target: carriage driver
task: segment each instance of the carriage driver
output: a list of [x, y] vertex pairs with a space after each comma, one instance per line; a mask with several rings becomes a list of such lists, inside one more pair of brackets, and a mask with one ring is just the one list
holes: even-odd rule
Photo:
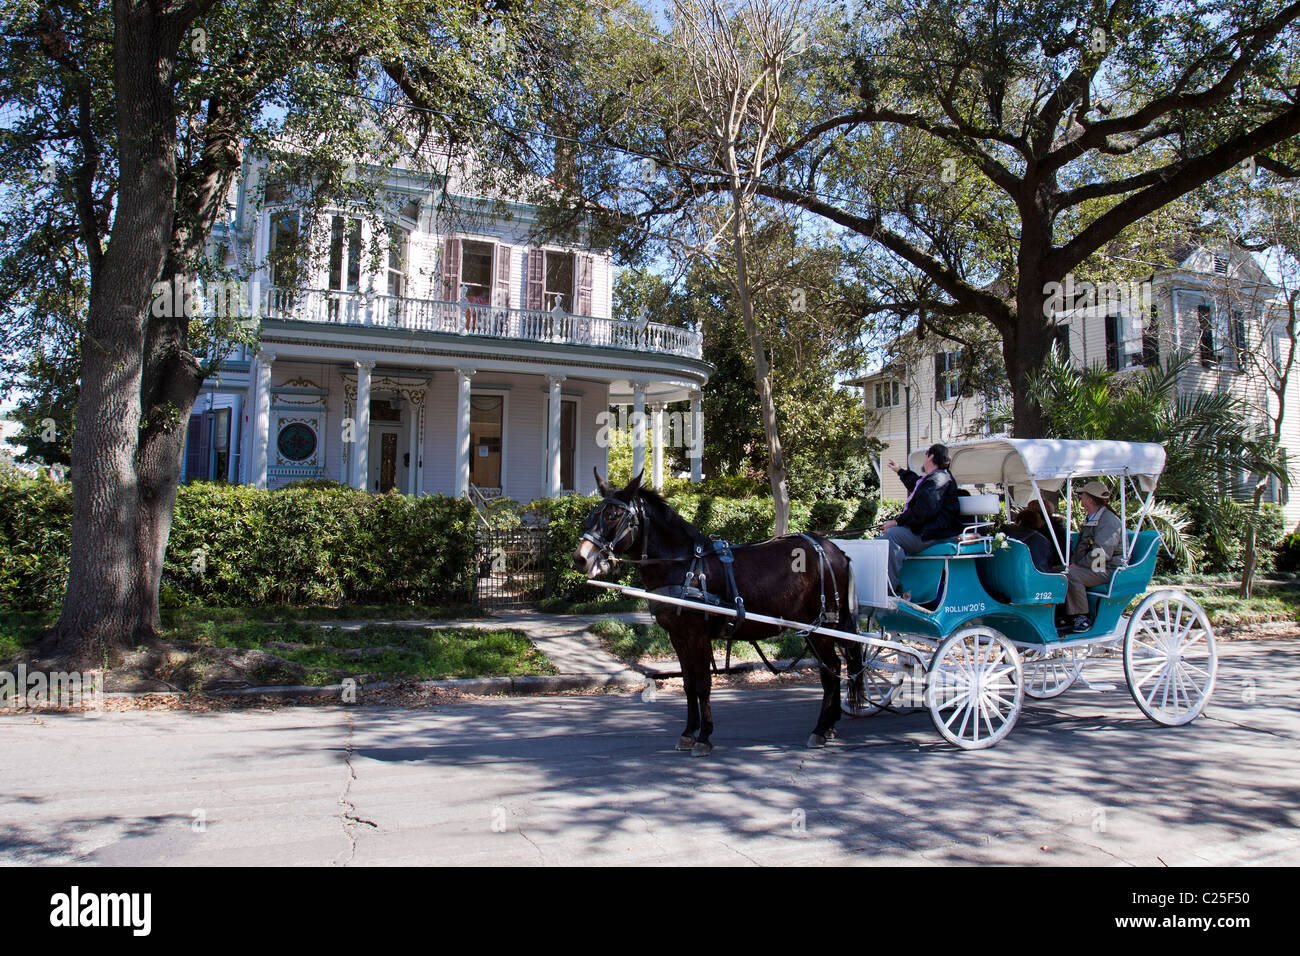
[[947, 446], [935, 443], [927, 450], [923, 465], [923, 475], [898, 467], [892, 460], [888, 463], [909, 491], [904, 508], [896, 519], [882, 523], [883, 537], [891, 543], [888, 573], [891, 590], [897, 595], [899, 587], [899, 577], [905, 556], [918, 553], [938, 541], [956, 537], [962, 529], [956, 482], [948, 470], [950, 462]]
[[1122, 533], [1120, 518], [1109, 508], [1110, 492], [1101, 482], [1093, 480], [1087, 483], [1080, 492], [1080, 501], [1086, 514], [1067, 572], [1066, 613], [1073, 617], [1072, 627], [1073, 633], [1082, 633], [1090, 628], [1086, 588], [1106, 583], [1119, 565], [1121, 559], [1120, 548]]

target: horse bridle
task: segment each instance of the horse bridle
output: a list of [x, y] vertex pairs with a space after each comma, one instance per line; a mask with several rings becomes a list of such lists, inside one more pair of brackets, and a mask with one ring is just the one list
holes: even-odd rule
[[[606, 544], [595, 531], [589, 531], [583, 534], [579, 540], [586, 540], [593, 544], [601, 557], [613, 561], [619, 560], [615, 550], [620, 541], [630, 534], [634, 536], [640, 532], [645, 524], [643, 508], [639, 497], [634, 497], [631, 505], [612, 496], [608, 496], [603, 499], [597, 528], [603, 527], [603, 517], [606, 508], [612, 505], [620, 509], [621, 513], [615, 526], [613, 537]], [[643, 536], [642, 561], [647, 559], [648, 536]]]

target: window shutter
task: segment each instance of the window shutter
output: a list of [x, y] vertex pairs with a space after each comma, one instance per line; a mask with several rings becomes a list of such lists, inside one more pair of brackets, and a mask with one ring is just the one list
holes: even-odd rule
[[1119, 318], [1114, 315], [1106, 315], [1105, 322], [1106, 356], [1107, 368], [1111, 371], [1120, 371], [1120, 365]]
[[576, 312], [581, 315], [588, 316], [592, 315], [593, 301], [593, 283], [594, 263], [593, 256], [576, 256], [577, 270], [577, 278]]
[[510, 308], [511, 259], [512, 247], [504, 244], [497, 244], [495, 248], [495, 263], [492, 305], [499, 308]]
[[1201, 365], [1206, 368], [1211, 368], [1216, 362], [1213, 319], [1209, 305], [1197, 305], [1197, 311], [1200, 337], [1199, 346]]
[[204, 477], [206, 470], [206, 459], [202, 444], [202, 413], [195, 413], [190, 416], [187, 428], [187, 440], [185, 452], [185, 478], [192, 479]]
[[461, 239], [456, 238], [449, 238], [444, 242], [443, 257], [443, 297], [445, 301], [455, 302], [460, 300]]
[[540, 249], [529, 249], [527, 261], [526, 292], [526, 299], [525, 308], [532, 310], [541, 310], [543, 306], [545, 274], [544, 269], [544, 252]]
[[935, 354], [935, 388], [936, 400], [942, 403], [946, 398], [946, 361], [947, 357], [946, 353], [941, 352]]

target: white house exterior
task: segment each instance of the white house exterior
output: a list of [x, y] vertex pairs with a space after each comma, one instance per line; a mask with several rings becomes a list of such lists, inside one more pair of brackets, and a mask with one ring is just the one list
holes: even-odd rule
[[[1286, 311], [1274, 286], [1249, 254], [1193, 246], [1176, 256], [1179, 266], [1155, 272], [1146, 283], [1127, 285], [1098, 296], [1093, 304], [1057, 312], [1061, 341], [1077, 366], [1101, 365], [1115, 371], [1139, 369], [1179, 351], [1191, 352], [1194, 361], [1179, 383], [1183, 393], [1229, 390], [1258, 410], [1260, 420], [1275, 413], [1277, 399], [1247, 351], [1261, 351], [1277, 364], [1286, 361], [1290, 346], [1285, 329]], [[863, 387], [867, 435], [885, 442], [880, 461], [883, 497], [905, 497], [907, 491], [884, 463], [892, 459], [901, 466], [910, 450], [985, 434], [981, 424], [988, 414], [988, 397], [979, 395], [960, 397], [955, 375], [946, 370], [955, 364], [961, 345], [935, 337], [929, 340], [934, 351], [910, 364], [899, 363], [845, 383]], [[1288, 381], [1282, 442], [1292, 456], [1300, 456], [1300, 368]], [[1291, 527], [1300, 524], [1300, 496], [1271, 486], [1264, 499], [1281, 504]], [[1250, 476], [1233, 476], [1235, 493], [1249, 498]], [[1061, 304], [1077, 303], [1082, 286], [1062, 288]], [[1292, 481], [1300, 481], [1298, 468]]]
[[[379, 229], [364, 215], [342, 208], [327, 209], [313, 223], [275, 188], [259, 188], [265, 167], [252, 160], [229, 198], [229, 215], [212, 240], [233, 268], [244, 262], [261, 312], [258, 349], [238, 347], [207, 381], [190, 418], [184, 477], [223, 480], [273, 489], [300, 479], [327, 478], [376, 492], [501, 496], [523, 501], [566, 491], [594, 491], [593, 466], [607, 470], [604, 418], [611, 404], [628, 406], [650, 424], [636, 433], [633, 464], [643, 468], [650, 445], [653, 482], [662, 483], [662, 410], [665, 403], [691, 400], [697, 422], [710, 367], [701, 359], [700, 333], [667, 325], [613, 321], [611, 257], [602, 251], [531, 243], [528, 234], [535, 221], [532, 206], [508, 203], [508, 218], [495, 216], [490, 204], [430, 185], [428, 176], [391, 168], [383, 176], [392, 212]], [[317, 254], [295, 289], [267, 261], [273, 248], [313, 228]], [[692, 472], [699, 479], [698, 440]]]

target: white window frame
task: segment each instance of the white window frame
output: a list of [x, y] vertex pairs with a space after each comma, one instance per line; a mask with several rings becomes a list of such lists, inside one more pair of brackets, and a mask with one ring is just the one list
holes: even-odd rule
[[492, 302], [500, 243], [496, 238], [480, 238], [466, 235], [458, 236], [460, 240], [460, 258], [459, 279], [460, 287], [458, 299], [462, 297], [468, 298], [466, 290], [466, 258], [469, 244], [487, 245], [490, 249], [488, 278], [485, 304], [491, 306]]
[[959, 372], [954, 372], [953, 367], [959, 365], [961, 350], [953, 352], [944, 351], [945, 358], [944, 387], [944, 397], [942, 401], [954, 401], [960, 399], [961, 384]]
[[[542, 250], [543, 256], [542, 281], [542, 298], [543, 310], [548, 312], [554, 309], [556, 303], [551, 296], [567, 295], [569, 301], [567, 306], [561, 305], [566, 313], [574, 313], [577, 303], [578, 267], [578, 254], [571, 250], [544, 248]], [[570, 288], [567, 293], [553, 293], [547, 288], [548, 266], [548, 259], [552, 256], [563, 256], [569, 258], [571, 265], [571, 279]]]

